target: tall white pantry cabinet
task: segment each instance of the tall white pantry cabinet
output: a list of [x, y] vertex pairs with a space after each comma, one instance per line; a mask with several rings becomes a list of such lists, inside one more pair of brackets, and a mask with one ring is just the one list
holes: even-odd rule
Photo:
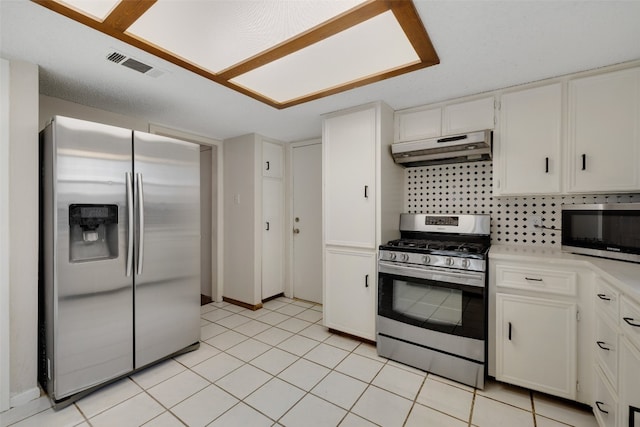
[[399, 237], [399, 216], [403, 208], [402, 201], [403, 168], [394, 163], [390, 153], [390, 145], [393, 140], [393, 110], [384, 103], [379, 102], [324, 115], [323, 127], [323, 245], [324, 251], [323, 278], [324, 324], [329, 328], [374, 341], [377, 300], [377, 249], [380, 244]]

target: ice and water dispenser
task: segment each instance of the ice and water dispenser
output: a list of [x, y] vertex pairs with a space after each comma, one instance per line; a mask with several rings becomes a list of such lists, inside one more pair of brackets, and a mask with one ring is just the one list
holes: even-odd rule
[[70, 262], [92, 261], [117, 258], [118, 254], [118, 206], [105, 204], [71, 204], [69, 208], [70, 243]]

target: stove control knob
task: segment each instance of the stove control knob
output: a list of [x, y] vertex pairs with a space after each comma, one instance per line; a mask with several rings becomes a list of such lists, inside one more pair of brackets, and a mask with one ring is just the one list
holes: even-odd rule
[[430, 262], [430, 257], [428, 255], [424, 255], [422, 259], [424, 264], [429, 264]]
[[462, 267], [465, 268], [469, 268], [470, 263], [468, 259], [463, 259], [462, 262]]
[[454, 260], [453, 259], [449, 257], [450, 258], [446, 258], [445, 263], [448, 266], [452, 266], [454, 264]]
[[389, 259], [392, 260], [392, 261], [396, 259], [396, 254], [392, 252], [392, 253], [389, 254]]
[[402, 254], [402, 261], [407, 262], [409, 259], [409, 255], [407, 254]]

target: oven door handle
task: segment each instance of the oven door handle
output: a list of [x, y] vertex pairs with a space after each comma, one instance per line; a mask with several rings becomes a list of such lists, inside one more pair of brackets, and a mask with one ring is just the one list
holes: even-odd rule
[[425, 268], [415, 267], [410, 265], [404, 264], [391, 263], [386, 261], [379, 261], [378, 266], [379, 273], [395, 275], [435, 281], [445, 281], [458, 284], [479, 287], [485, 287], [485, 274], [478, 272], [452, 271], [449, 269], [437, 269], [433, 267]]

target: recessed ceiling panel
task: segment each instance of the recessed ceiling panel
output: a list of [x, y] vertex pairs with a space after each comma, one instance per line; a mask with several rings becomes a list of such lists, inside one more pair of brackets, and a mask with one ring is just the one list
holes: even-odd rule
[[278, 102], [282, 103], [369, 77], [419, 62], [419, 58], [392, 12], [388, 11], [315, 44], [232, 79], [231, 82]]
[[145, 40], [188, 61], [212, 72], [216, 73], [285, 41], [360, 4], [364, 0], [309, 0], [247, 1], [229, 0], [205, 1], [201, 0], [159, 0], [149, 10], [127, 29], [128, 33]]
[[65, 0], [59, 2], [68, 5], [88, 15], [95, 17], [101, 21], [105, 19], [113, 8], [118, 4], [120, 0]]

